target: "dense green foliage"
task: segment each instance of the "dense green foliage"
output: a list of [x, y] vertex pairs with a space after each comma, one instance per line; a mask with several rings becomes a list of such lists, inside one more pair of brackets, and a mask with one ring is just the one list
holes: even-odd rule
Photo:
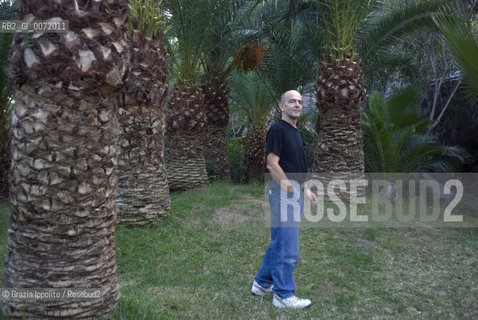
[[469, 95], [473, 98], [474, 102], [478, 102], [478, 65], [476, 58], [478, 55], [478, 38], [472, 31], [471, 23], [465, 20], [463, 16], [457, 15], [456, 12], [450, 12], [444, 11], [435, 16], [435, 21], [440, 30], [445, 36], [449, 49], [453, 56], [459, 64], [469, 87]]
[[246, 183], [247, 179], [247, 173], [246, 150], [246, 142], [245, 138], [240, 138], [236, 139], [228, 139], [228, 148], [230, 168], [230, 176], [232, 182], [241, 184]]
[[415, 172], [426, 171], [434, 169], [442, 171], [447, 171], [454, 161], [464, 162], [468, 160], [468, 155], [462, 148], [450, 146], [440, 146], [435, 137], [426, 134], [428, 121], [421, 116], [419, 109], [420, 98], [418, 92], [412, 89], [407, 89], [396, 94], [387, 100], [381, 93], [374, 93], [369, 102], [369, 109], [363, 112], [364, 147], [366, 172]]
[[160, 8], [157, 1], [153, 0], [130, 0], [130, 5], [131, 9], [128, 18], [127, 31], [129, 36], [133, 30], [139, 30], [143, 31], [145, 36], [149, 38], [155, 37], [159, 31], [165, 31], [166, 27], [165, 19], [163, 15], [160, 11]]

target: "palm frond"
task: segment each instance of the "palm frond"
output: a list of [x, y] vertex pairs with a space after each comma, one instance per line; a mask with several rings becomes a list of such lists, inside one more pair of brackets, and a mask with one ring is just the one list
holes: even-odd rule
[[460, 66], [464, 75], [469, 94], [475, 104], [478, 100], [478, 64], [476, 60], [478, 56], [478, 38], [473, 34], [471, 26], [458, 12], [453, 12], [451, 8], [441, 11], [436, 15], [434, 20], [437, 26], [446, 38], [449, 50]]
[[364, 73], [366, 77], [366, 81], [369, 85], [369, 89], [384, 92], [391, 86], [402, 88], [421, 83], [420, 82], [421, 76], [419, 63], [414, 59], [413, 55], [403, 51], [399, 46], [392, 46], [382, 51], [382, 53], [373, 59], [362, 60], [362, 65], [364, 69]]
[[451, 164], [455, 162], [466, 162], [470, 156], [461, 147], [440, 146], [435, 137], [426, 135], [425, 130], [426, 126], [429, 121], [420, 115], [418, 106], [420, 102], [418, 92], [413, 89], [405, 89], [386, 100], [382, 93], [374, 93], [371, 97], [368, 110], [363, 111], [364, 146], [366, 170], [370, 172], [415, 172], [435, 169], [448, 170]]
[[206, 0], [163, 0], [161, 4], [163, 10], [164, 10], [168, 28], [166, 36], [170, 45], [168, 49], [172, 61], [171, 66], [171, 76], [180, 84], [186, 86], [197, 86], [201, 73], [201, 65], [202, 53], [207, 41], [211, 18], [214, 13], [212, 9], [213, 2]]
[[269, 36], [271, 40], [271, 51], [265, 56], [263, 64], [258, 71], [267, 83], [268, 82], [274, 91], [274, 95], [278, 97], [287, 90], [296, 89], [300, 86], [305, 87], [306, 85], [315, 81], [317, 66], [317, 62], [316, 58], [307, 45], [307, 35], [306, 27], [302, 24], [291, 21], [287, 21], [271, 30]]
[[206, 81], [214, 87], [220, 86], [229, 76], [234, 67], [232, 59], [242, 45], [253, 43], [251, 40], [256, 31], [248, 29], [249, 26], [248, 19], [257, 4], [246, 0], [219, 0], [214, 2], [213, 6], [215, 13], [211, 18], [210, 23], [210, 27], [203, 51], [204, 55], [203, 64], [205, 71]]
[[323, 25], [328, 34], [327, 46], [332, 56], [331, 59], [343, 59], [347, 57], [354, 59], [355, 53], [355, 46], [354, 42], [358, 33], [370, 11], [374, 6], [377, 0], [358, 0], [354, 1], [346, 0], [316, 0], [315, 2], [322, 19]]
[[130, 12], [128, 17], [127, 28], [127, 32], [130, 36], [133, 30], [139, 30], [143, 31], [145, 36], [149, 38], [155, 37], [160, 31], [165, 32], [166, 30], [166, 21], [164, 15], [160, 9], [160, 1], [154, 0], [130, 0], [129, 2], [131, 7]]
[[264, 124], [274, 105], [274, 98], [270, 93], [270, 89], [261, 79], [256, 72], [252, 72], [245, 74], [234, 71], [231, 75], [231, 85], [232, 89], [230, 95], [231, 99], [243, 108], [243, 110], [247, 113], [249, 123], [254, 127], [263, 127]]
[[357, 48], [363, 60], [372, 58], [372, 56], [379, 56], [380, 52], [389, 45], [395, 43], [397, 39], [406, 35], [414, 33], [425, 28], [428, 30], [437, 30], [433, 21], [433, 14], [445, 6], [447, 2], [446, 0], [423, 0], [421, 1], [411, 1], [404, 7], [398, 7], [385, 14], [379, 10], [372, 11], [365, 21], [357, 36], [356, 40]]

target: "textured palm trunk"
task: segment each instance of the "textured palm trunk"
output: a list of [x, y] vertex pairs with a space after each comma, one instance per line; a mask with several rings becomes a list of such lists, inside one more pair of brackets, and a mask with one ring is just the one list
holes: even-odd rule
[[8, 199], [9, 186], [8, 179], [8, 174], [10, 166], [11, 159], [10, 158], [9, 138], [6, 133], [4, 138], [3, 136], [1, 140], [3, 145], [0, 145], [0, 202]]
[[352, 62], [348, 60], [336, 60], [332, 63], [324, 62], [320, 66], [316, 88], [317, 98], [317, 106], [320, 112], [317, 124], [318, 140], [313, 167], [313, 172], [320, 173], [364, 173], [364, 165], [363, 145], [361, 127], [361, 106], [365, 97], [365, 87], [362, 72], [358, 62]]
[[203, 138], [206, 121], [206, 116], [202, 109], [204, 98], [201, 92], [192, 88], [188, 88], [183, 91], [175, 90], [169, 104], [166, 125], [167, 130], [168, 150], [166, 160], [167, 174], [170, 190], [185, 190], [199, 186], [207, 182], [207, 173], [204, 155]]
[[228, 91], [222, 88], [217, 91], [207, 90], [205, 96], [205, 102], [207, 121], [207, 130], [204, 139], [204, 155], [206, 159], [212, 160], [216, 163], [218, 170], [216, 174], [216, 178], [221, 180], [230, 181], [230, 174], [229, 159], [226, 133], [226, 129], [229, 119]]
[[120, 130], [117, 201], [119, 223], [129, 225], [145, 225], [160, 217], [167, 215], [170, 210], [170, 203], [169, 192], [164, 161], [164, 138], [165, 108], [168, 92], [168, 59], [162, 43], [165, 34], [161, 33], [153, 39], [145, 38], [140, 31], [135, 30], [132, 34], [131, 41], [131, 61], [124, 89], [124, 104], [119, 111]]
[[124, 63], [121, 53], [126, 45], [120, 40], [124, 32], [123, 26], [127, 13], [126, 3], [120, 0], [107, 2], [64, 2], [59, 10], [56, 2], [44, 1], [21, 1], [20, 20], [30, 14], [40, 21], [55, 17], [69, 21], [71, 31], [66, 33], [45, 33], [27, 37], [18, 34], [14, 41], [9, 74], [15, 86], [15, 108], [12, 115], [11, 172], [11, 209], [7, 240], [7, 257], [4, 270], [3, 284], [4, 288], [98, 288], [102, 295], [96, 299], [3, 300], [3, 313], [10, 318], [97, 318], [113, 311], [119, 298], [119, 288], [116, 274], [115, 251], [115, 229], [117, 218], [115, 204], [118, 123], [117, 108]]
[[248, 165], [248, 181], [251, 182], [255, 181], [256, 182], [263, 183], [265, 178], [265, 159], [266, 139], [267, 129], [265, 123], [263, 126], [255, 127], [250, 125], [250, 130], [248, 130], [246, 138], [246, 149]]

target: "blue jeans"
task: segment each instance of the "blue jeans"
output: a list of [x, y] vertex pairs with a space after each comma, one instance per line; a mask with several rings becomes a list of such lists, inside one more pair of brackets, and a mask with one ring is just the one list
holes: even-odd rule
[[299, 229], [300, 219], [303, 209], [303, 198], [299, 184], [295, 185], [293, 194], [282, 191], [277, 183], [272, 180], [269, 192], [269, 201], [271, 209], [271, 242], [265, 254], [262, 265], [255, 279], [260, 285], [266, 288], [273, 284], [273, 292], [282, 298], [287, 298], [293, 295], [295, 288], [295, 283], [293, 278], [293, 274], [298, 260], [299, 252]]

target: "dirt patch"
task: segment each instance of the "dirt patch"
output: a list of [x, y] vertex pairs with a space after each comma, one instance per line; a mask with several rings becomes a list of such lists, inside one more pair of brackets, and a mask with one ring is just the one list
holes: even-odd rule
[[244, 195], [243, 198], [242, 202], [250, 203], [253, 204], [258, 207], [263, 208], [267, 206], [268, 204], [268, 202], [263, 198], [258, 198], [247, 195]]
[[232, 212], [230, 208], [220, 208], [215, 211], [213, 216], [213, 220], [223, 226], [227, 226], [235, 224], [238, 224], [251, 219], [253, 218], [233, 211]]
[[213, 217], [213, 221], [217, 222], [222, 226], [228, 226], [241, 223], [246, 221], [253, 220], [261, 219], [264, 217], [263, 214], [265, 209], [268, 204], [265, 199], [257, 198], [249, 195], [245, 195], [240, 198], [231, 206], [227, 207], [220, 208], [215, 211]]

